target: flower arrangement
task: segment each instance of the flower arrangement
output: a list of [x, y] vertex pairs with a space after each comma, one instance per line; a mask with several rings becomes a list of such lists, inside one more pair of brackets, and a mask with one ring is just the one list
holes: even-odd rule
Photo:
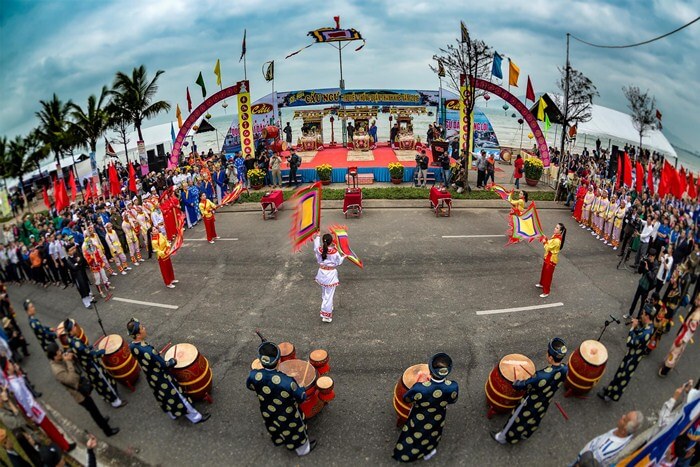
[[404, 167], [401, 163], [397, 162], [393, 162], [388, 164], [389, 174], [390, 172], [390, 177], [393, 179], [403, 179], [404, 173]]
[[255, 168], [247, 171], [247, 177], [249, 181], [252, 186], [260, 186], [264, 185], [265, 173], [264, 171], [260, 169]]
[[544, 167], [542, 161], [538, 158], [530, 157], [524, 160], [524, 166], [525, 178], [533, 180], [539, 180], [543, 173]]
[[320, 181], [330, 181], [331, 179], [331, 175], [333, 167], [329, 164], [322, 164], [316, 167], [316, 169], [317, 175]]

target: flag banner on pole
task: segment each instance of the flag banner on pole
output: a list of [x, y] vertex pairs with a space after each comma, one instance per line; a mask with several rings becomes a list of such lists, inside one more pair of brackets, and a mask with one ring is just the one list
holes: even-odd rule
[[294, 207], [292, 224], [289, 233], [293, 251], [296, 252], [300, 250], [304, 244], [312, 238], [313, 234], [317, 233], [320, 229], [321, 221], [321, 210], [322, 186], [319, 181], [314, 184], [298, 189], [291, 198]]
[[71, 202], [75, 202], [75, 201], [77, 197], [77, 187], [75, 179], [74, 172], [71, 170], [69, 178], [69, 185], [71, 190], [71, 194], [70, 196]]
[[328, 27], [320, 28], [309, 32], [306, 34], [314, 39], [312, 43], [286, 56], [285, 59], [289, 58], [295, 55], [317, 43], [342, 42], [360, 40], [363, 44], [354, 50], [357, 51], [361, 50], [365, 46], [365, 41], [360, 32], [352, 28], [348, 29], [341, 29], [339, 25], [339, 17], [335, 17], [336, 21], [336, 27]]
[[349, 243], [349, 237], [347, 231], [347, 227], [342, 225], [334, 225], [329, 228], [334, 238], [336, 246], [340, 253], [348, 260], [363, 270], [363, 265], [362, 260], [351, 250]]
[[205, 83], [202, 74], [201, 70], [196, 81], [196, 83], [201, 87], [202, 93], [202, 97], [205, 98], [207, 93], [206, 90]]
[[245, 56], [246, 52], [246, 39], [247, 31], [248, 30], [244, 29], [244, 34], [243, 38], [241, 51], [241, 55], [239, 59], [239, 63], [242, 61]]
[[173, 145], [176, 139], [176, 134], [174, 130], [174, 126], [172, 120], [171, 123], [171, 138]]
[[225, 206], [236, 201], [240, 196], [244, 190], [248, 191], [247, 188], [244, 188], [242, 183], [240, 182], [235, 185], [232, 191], [224, 196], [220, 204], [216, 206], [217, 210], [220, 207]]
[[459, 111], [460, 118], [459, 135], [459, 147], [461, 152], [467, 150], [467, 136], [469, 132], [469, 119], [467, 113], [467, 101], [469, 97], [466, 82], [466, 76], [463, 74], [460, 75], [460, 88]]
[[179, 128], [182, 128], [183, 124], [182, 114], [178, 103], [176, 106], [176, 116]]
[[509, 85], [517, 87], [518, 86], [518, 82], [520, 70], [518, 66], [511, 60], [509, 58]]
[[220, 65], [220, 61], [218, 58], [215, 66], [214, 69], [214, 74], [216, 75], [217, 79], [217, 84], [218, 86], [222, 86], [222, 81]]
[[543, 232], [537, 209], [534, 202], [531, 202], [528, 208], [523, 213], [513, 212], [509, 216], [509, 228], [507, 233], [508, 241], [507, 245], [524, 241], [531, 242], [543, 236]]
[[268, 82], [273, 81], [274, 79], [274, 60], [272, 61], [266, 62], [263, 66], [263, 73], [264, 79]]
[[513, 192], [515, 190], [509, 190], [511, 191], [506, 190], [503, 186], [496, 184], [490, 184], [485, 188], [489, 189], [495, 193], [503, 200], [508, 200], [508, 199]]
[[438, 59], [438, 76], [441, 77], [445, 77], [446, 75], [446, 73], [442, 60]]
[[545, 109], [547, 108], [547, 104], [546, 103], [542, 97], [540, 97], [539, 102], [537, 114], [537, 119], [541, 121], [544, 121], [545, 113]]
[[534, 103], [536, 99], [533, 86], [529, 75], [528, 74], [526, 93], [526, 101], [529, 100]]
[[128, 187], [129, 191], [135, 194], [137, 193], [136, 176], [135, 170], [133, 166], [133, 164], [128, 164], [129, 169], [128, 170], [129, 178]]
[[189, 90], [189, 87], [187, 87], [186, 97], [187, 101], [188, 111], [190, 114], [192, 111], [192, 102]]
[[467, 43], [468, 41], [468, 30], [464, 22], [465, 21], [460, 21], [461, 42], [462, 43]]
[[502, 68], [502, 58], [495, 50], [494, 52], [492, 66], [491, 74], [497, 78], [502, 79], [503, 79]]
[[644, 175], [644, 170], [642, 165], [640, 161], [636, 161], [636, 170], [635, 189], [640, 196], [643, 191]]
[[254, 140], [253, 127], [252, 104], [250, 96], [249, 81], [242, 81], [238, 83], [240, 90], [238, 97], [238, 118], [241, 149], [244, 157], [248, 155], [254, 156]]
[[647, 188], [652, 196], [654, 193], [654, 187], [653, 168], [653, 164], [650, 162], [648, 166], [647, 179]]
[[42, 192], [43, 197], [43, 201], [48, 210], [52, 209], [51, 208], [51, 204], [48, 193], [46, 185], [44, 185], [43, 188], [43, 194]]
[[545, 131], [546, 132], [550, 129], [551, 125], [548, 114], [545, 113], [544, 125]]
[[106, 138], [105, 139], [105, 147], [106, 155], [112, 157], [116, 157], [116, 153], [109, 142], [108, 142]]

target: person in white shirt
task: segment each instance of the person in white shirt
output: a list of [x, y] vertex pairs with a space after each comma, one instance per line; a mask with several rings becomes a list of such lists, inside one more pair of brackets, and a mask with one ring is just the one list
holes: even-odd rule
[[50, 237], [49, 249], [48, 250], [56, 269], [58, 272], [65, 289], [71, 285], [71, 281], [67, 266], [65, 262], [65, 259], [67, 255], [65, 247], [62, 240], [54, 233]]
[[639, 429], [642, 425], [644, 421], [644, 415], [639, 411], [632, 411], [623, 415], [619, 420], [616, 428], [609, 431], [599, 436], [588, 442], [580, 452], [579, 457], [585, 452], [590, 451], [598, 462], [602, 464], [607, 465], [606, 461], [612, 458], [618, 453], [632, 440], [633, 436]]
[[672, 256], [673, 250], [673, 246], [669, 244], [664, 254], [660, 256], [659, 261], [659, 267], [658, 272], [656, 278], [655, 291], [659, 293], [664, 284], [669, 280], [672, 267], [674, 261]]
[[641, 220], [642, 226], [643, 226], [642, 231], [640, 235], [640, 245], [636, 255], [635, 260], [634, 268], [636, 269], [639, 265], [640, 261], [646, 254], [649, 248], [650, 242], [654, 229], [652, 222], [648, 222], [645, 220]]

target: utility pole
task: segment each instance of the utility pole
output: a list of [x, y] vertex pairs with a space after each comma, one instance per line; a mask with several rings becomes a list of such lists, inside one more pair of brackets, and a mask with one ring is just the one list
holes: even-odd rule
[[[339, 110], [342, 110], [343, 106], [342, 99], [343, 92], [345, 89], [345, 85], [343, 77], [342, 58], [342, 50], [343, 46], [342, 43], [338, 43], [339, 59], [340, 74], [339, 89]], [[347, 120], [343, 112], [343, 116], [341, 120], [342, 147], [347, 147]]]
[[[565, 143], [567, 131], [568, 120], [569, 92], [570, 70], [569, 50], [570, 48], [570, 33], [566, 33], [566, 55], [565, 72], [563, 116], [562, 129], [560, 148], [560, 171], [563, 169], [566, 173], [568, 162], [568, 158], [565, 152]], [[556, 199], [560, 199], [560, 178], [558, 174], [557, 181]]]

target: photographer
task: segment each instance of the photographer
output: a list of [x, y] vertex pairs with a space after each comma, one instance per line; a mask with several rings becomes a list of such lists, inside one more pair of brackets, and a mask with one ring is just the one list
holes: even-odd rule
[[625, 250], [628, 242], [631, 242], [633, 238], [637, 236], [641, 233], [642, 225], [640, 220], [637, 215], [637, 206], [632, 206], [630, 210], [626, 214], [623, 220], [622, 235], [620, 242], [620, 252], [618, 256], [625, 254]]
[[302, 161], [300, 157], [293, 149], [291, 153], [286, 159], [288, 163], [290, 168], [288, 184], [288, 187], [291, 187], [292, 185], [297, 186], [296, 180], [297, 178], [297, 170], [300, 166]]
[[429, 159], [426, 153], [425, 149], [423, 149], [420, 154], [416, 154], [415, 160], [416, 162], [416, 171], [417, 169], [416, 182], [417, 186], [422, 187], [426, 187], [428, 166], [429, 166]]
[[631, 317], [637, 304], [637, 302], [641, 297], [640, 307], [638, 313], [638, 318], [641, 313], [649, 293], [654, 286], [656, 281], [656, 277], [659, 265], [656, 259], [656, 250], [652, 249], [647, 256], [643, 258], [640, 264], [639, 269], [642, 275], [639, 280], [637, 289], [633, 301], [627, 314], [624, 315], [625, 320]]

